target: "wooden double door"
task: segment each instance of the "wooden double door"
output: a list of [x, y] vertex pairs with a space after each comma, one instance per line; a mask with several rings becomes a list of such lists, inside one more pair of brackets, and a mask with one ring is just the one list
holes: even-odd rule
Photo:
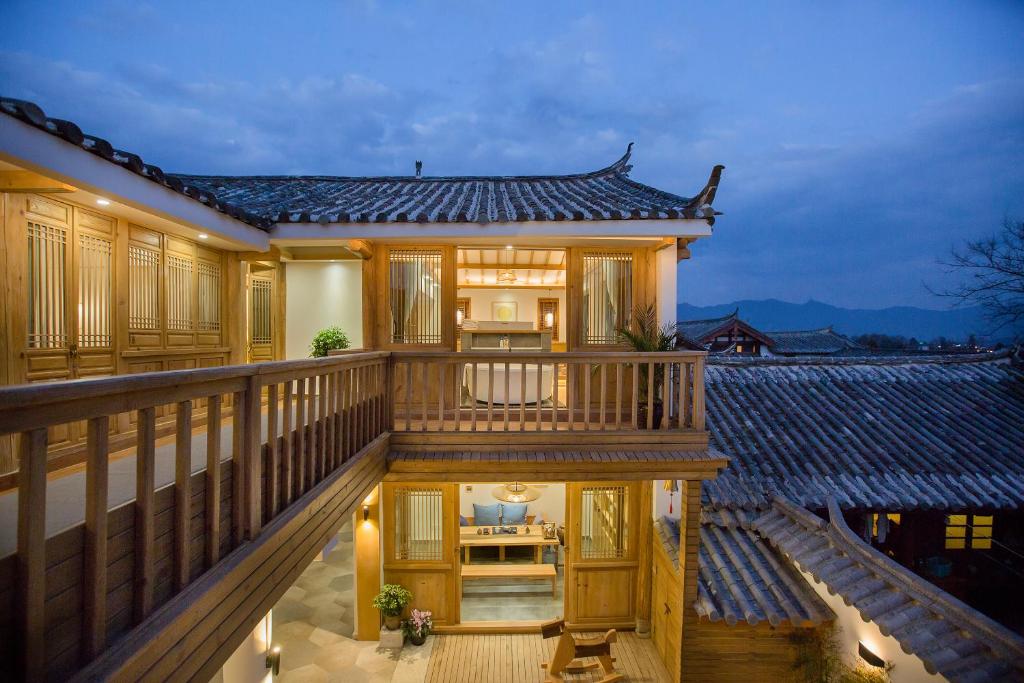
[[[610, 481], [567, 484], [563, 587], [564, 615], [569, 624], [587, 628], [633, 628], [636, 622], [641, 516], [640, 493], [641, 482]], [[383, 520], [384, 582], [401, 584], [413, 592], [415, 608], [432, 610], [436, 626], [470, 628], [471, 624], [462, 624], [460, 616], [462, 557], [459, 544], [459, 485], [451, 483], [385, 483], [382, 488]]]

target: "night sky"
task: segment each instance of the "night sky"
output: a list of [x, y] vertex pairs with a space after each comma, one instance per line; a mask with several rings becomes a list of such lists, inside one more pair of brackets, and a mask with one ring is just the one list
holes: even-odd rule
[[633, 178], [687, 196], [700, 190], [715, 162], [727, 166], [715, 206], [726, 213], [680, 270], [681, 299], [698, 305], [770, 296], [797, 302], [812, 298], [839, 305], [870, 308], [901, 304], [944, 307], [923, 285], [947, 282], [937, 261], [955, 242], [997, 231], [1005, 216], [1024, 218], [1024, 2], [804, 3], [581, 2], [263, 3], [6, 2], [1, 10], [0, 94], [33, 100], [51, 116], [65, 118], [169, 171], [229, 174], [412, 174], [414, 160], [423, 159], [425, 174], [535, 174], [586, 171], [610, 164], [634, 141]]

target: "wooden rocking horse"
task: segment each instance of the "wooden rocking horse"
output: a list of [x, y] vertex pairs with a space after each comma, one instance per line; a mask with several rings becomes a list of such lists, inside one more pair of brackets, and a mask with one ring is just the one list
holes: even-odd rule
[[[578, 640], [567, 630], [563, 619], [554, 619], [541, 625], [542, 638], [546, 639], [555, 637], [559, 638], [552, 660], [540, 665], [548, 671], [547, 682], [565, 681], [563, 674], [579, 674], [594, 670], [600, 665], [604, 673], [604, 677], [599, 679], [598, 683], [613, 683], [625, 680], [623, 675], [616, 672], [614, 668], [615, 659], [611, 655], [610, 646], [616, 639], [616, 632], [613, 628], [601, 636]], [[595, 657], [598, 662], [584, 663], [580, 660], [587, 657]]]

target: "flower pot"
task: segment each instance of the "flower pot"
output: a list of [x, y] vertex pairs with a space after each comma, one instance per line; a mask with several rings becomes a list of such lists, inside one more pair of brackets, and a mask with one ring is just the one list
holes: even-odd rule
[[401, 619], [400, 615], [385, 615], [384, 619], [384, 623], [385, 627], [389, 630], [399, 630], [401, 627]]
[[418, 646], [422, 646], [425, 642], [427, 636], [425, 634], [417, 636], [410, 636], [410, 641], [413, 645]]
[[[638, 421], [637, 429], [647, 429], [648, 406], [646, 402], [641, 402], [638, 407], [638, 413], [637, 417]], [[660, 428], [661, 422], [664, 412], [662, 403], [658, 402], [653, 404], [652, 429], [656, 430]]]

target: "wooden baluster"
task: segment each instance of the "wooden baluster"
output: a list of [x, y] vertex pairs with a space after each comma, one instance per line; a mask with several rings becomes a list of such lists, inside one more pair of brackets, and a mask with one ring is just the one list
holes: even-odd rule
[[45, 610], [46, 587], [45, 583], [46, 557], [45, 549], [47, 429], [43, 427], [22, 433], [19, 454], [17, 554], [17, 624], [22, 636], [21, 666], [25, 681], [44, 681], [46, 665]]
[[243, 441], [245, 476], [245, 538], [250, 539], [258, 535], [262, 527], [264, 511], [262, 491], [262, 472], [263, 468], [261, 431], [261, 392], [260, 378], [255, 374], [248, 377], [246, 382], [244, 414], [245, 431]]
[[508, 432], [509, 428], [510, 374], [510, 364], [506, 361], [504, 364], [504, 392], [503, 415], [503, 431]]
[[526, 379], [527, 375], [526, 370], [526, 363], [522, 363], [520, 369], [520, 391], [519, 414], [519, 431], [525, 431], [525, 422], [526, 412], [525, 408], [526, 386]]
[[638, 419], [639, 395], [639, 363], [634, 361], [632, 364], [632, 383], [631, 387], [632, 411], [631, 421], [633, 429], [639, 429]]
[[344, 368], [338, 374], [338, 403], [337, 408], [338, 414], [336, 439], [337, 461], [336, 466], [339, 466], [347, 460], [347, 444], [349, 436], [349, 431], [347, 423], [347, 398], [349, 381], [348, 376], [348, 369]]
[[321, 377], [323, 384], [323, 394], [321, 398], [321, 412], [323, 416], [323, 442], [320, 468], [321, 480], [325, 478], [333, 468], [332, 459], [332, 450], [334, 437], [332, 403], [333, 390], [332, 373], [326, 373]]
[[406, 364], [406, 375], [405, 398], [405, 413], [406, 417], [405, 422], [405, 431], [411, 431], [411, 421], [412, 399], [411, 395], [412, 387], [412, 362], [408, 361]]
[[204, 552], [207, 570], [219, 561], [221, 529], [220, 525], [221, 503], [221, 396], [218, 394], [208, 397], [207, 406], [207, 443], [205, 485], [205, 521]]
[[[356, 453], [357, 433], [357, 427], [356, 414], [357, 408], [356, 393], [358, 386], [357, 379], [357, 371], [355, 367], [351, 367], [349, 371], [348, 423], [348, 431], [349, 437], [348, 441], [349, 453], [348, 457], [350, 458]], [[411, 413], [411, 405], [407, 400], [406, 410], [407, 430], [409, 430], [409, 417]], [[409, 365], [408, 370], [411, 374], [411, 365]]]
[[[154, 571], [154, 514], [155, 482], [155, 410], [152, 406], [137, 410], [136, 486], [135, 517], [133, 615], [133, 623], [137, 625], [149, 615], [153, 607]], [[238, 498], [233, 504], [241, 512], [241, 486], [237, 486]], [[236, 412], [240, 412], [241, 399], [237, 393]], [[237, 478], [243, 478], [240, 470]]]
[[[541, 426], [545, 423], [541, 416], [542, 403], [541, 396], [542, 375], [544, 375], [544, 366], [538, 357], [537, 364], [537, 380], [535, 389], [537, 390], [537, 403], [535, 404], [534, 419], [534, 431], [541, 431]], [[523, 377], [521, 381], [525, 382], [527, 378]]]
[[654, 407], [655, 384], [654, 367], [653, 361], [649, 361], [647, 365], [648, 370], [647, 377], [647, 413], [646, 428], [649, 430], [653, 429]]
[[317, 394], [316, 377], [312, 376], [308, 378], [307, 395], [307, 419], [308, 425], [305, 464], [305, 488], [308, 492], [317, 482], [316, 467], [318, 438], [317, 433], [318, 424], [317, 419]]
[[591, 378], [592, 372], [591, 363], [587, 362], [583, 367], [584, 377], [584, 430], [589, 432], [591, 417]]
[[662, 363], [663, 375], [662, 399], [663, 407], [662, 418], [658, 429], [669, 429], [671, 406], [671, 384], [670, 363]]
[[326, 477], [327, 469], [328, 405], [328, 374], [318, 375], [318, 412], [317, 427], [318, 435], [316, 457], [316, 469], [317, 475], [314, 479], [315, 484]]
[[381, 365], [377, 363], [370, 366], [371, 372], [371, 402], [373, 418], [371, 423], [372, 429], [372, 438], [376, 438], [383, 432], [382, 415], [380, 396], [380, 388], [383, 381], [383, 377], [381, 371]]
[[494, 377], [494, 365], [493, 360], [488, 362], [488, 377], [487, 424], [486, 431], [492, 431], [493, 425], [493, 399]]
[[297, 499], [306, 491], [305, 484], [306, 480], [305, 471], [305, 378], [298, 378], [296, 382], [296, 390], [295, 445], [295, 461], [296, 465], [294, 473], [295, 481], [295, 495]]
[[343, 393], [343, 385], [344, 371], [337, 371], [334, 373], [332, 399], [333, 444], [331, 456], [332, 460], [332, 471], [340, 466], [342, 461], [342, 417]]
[[283, 497], [283, 506], [286, 507], [291, 504], [294, 496], [294, 469], [293, 426], [293, 384], [292, 380], [285, 380], [284, 385], [282, 408], [283, 423], [282, 428], [282, 469], [281, 473]]
[[600, 382], [599, 429], [604, 431], [606, 424], [607, 385], [607, 363], [600, 363]]
[[615, 364], [616, 372], [615, 409], [615, 430], [621, 430], [622, 426], [622, 410], [623, 388], [623, 363], [617, 360]]
[[445, 432], [445, 399], [446, 377], [447, 364], [443, 360], [438, 363], [438, 385], [439, 389], [438, 398], [438, 418], [439, 422], [438, 431]]
[[477, 380], [478, 364], [474, 361], [471, 367], [471, 378], [472, 387], [470, 399], [471, 403], [471, 431], [477, 431], [477, 402], [476, 398], [477, 394]]
[[[366, 437], [367, 433], [366, 418], [367, 413], [366, 404], [367, 389], [366, 366], [361, 366], [357, 369], [358, 377], [358, 421], [357, 425], [358, 429], [358, 451], [365, 447], [367, 441]], [[425, 402], [423, 415], [425, 415]]]
[[102, 416], [89, 419], [87, 427], [86, 466], [85, 536], [84, 545], [82, 627], [82, 662], [86, 663], [94, 659], [104, 650], [106, 641], [107, 587], [107, 552], [109, 416]]
[[428, 415], [428, 398], [429, 394], [428, 373], [429, 362], [425, 361], [421, 365], [421, 417], [422, 421], [421, 426], [421, 431], [427, 431]]
[[688, 362], [684, 360], [679, 362], [678, 367], [678, 378], [679, 382], [678, 391], [677, 420], [679, 430], [686, 428], [686, 414], [687, 410], [686, 389], [688, 382]]
[[559, 401], [558, 390], [559, 368], [557, 362], [552, 362], [552, 431], [558, 431], [558, 419]]
[[695, 360], [693, 371], [694, 372], [693, 385], [693, 428], [700, 431], [705, 430], [705, 401], [704, 374], [705, 356], [698, 356]]
[[462, 388], [464, 380], [464, 371], [465, 365], [458, 362], [455, 366], [455, 379], [453, 387], [455, 398], [454, 408], [455, 414], [454, 430], [457, 432], [461, 431]]
[[190, 574], [190, 557], [191, 535], [190, 531], [191, 509], [192, 404], [190, 400], [178, 402], [176, 412], [175, 471], [174, 543], [172, 580], [174, 593], [180, 592], [189, 582]]
[[575, 395], [576, 377], [578, 366], [573, 362], [570, 361], [566, 363], [567, 377], [567, 399], [568, 431], [575, 431], [575, 422], [576, 400]]
[[280, 484], [280, 450], [278, 440], [278, 424], [279, 416], [278, 393], [278, 384], [274, 383], [267, 386], [268, 404], [268, 416], [267, 420], [268, 428], [268, 456], [267, 460], [269, 470], [267, 474], [267, 499], [269, 507], [269, 519], [278, 515], [280, 498], [279, 494]]

